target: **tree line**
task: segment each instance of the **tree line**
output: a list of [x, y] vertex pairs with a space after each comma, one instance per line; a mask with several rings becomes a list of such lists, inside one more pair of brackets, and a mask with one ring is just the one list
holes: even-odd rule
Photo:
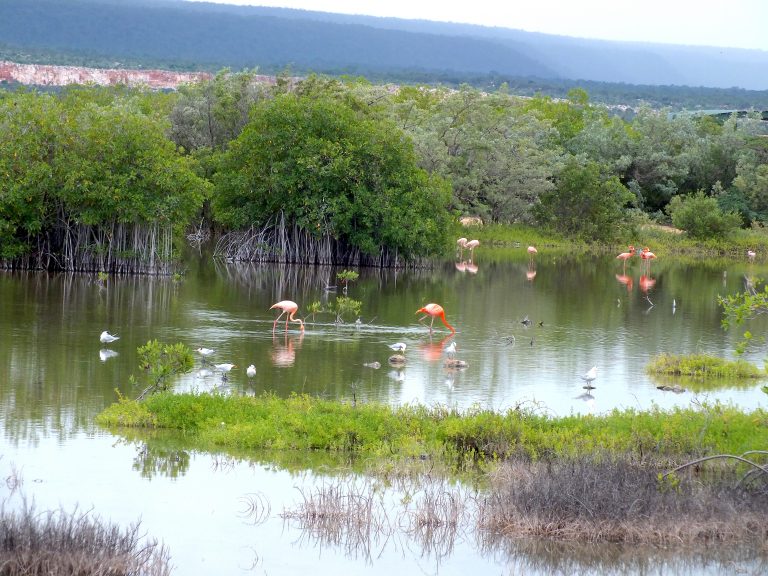
[[390, 266], [416, 262], [446, 252], [452, 223], [461, 215], [477, 215], [487, 222], [533, 224], [592, 241], [613, 241], [644, 221], [671, 222], [705, 238], [768, 220], [768, 140], [765, 122], [757, 115], [719, 119], [641, 108], [630, 121], [610, 114], [606, 108], [591, 103], [585, 90], [572, 90], [566, 99], [511, 96], [505, 86], [490, 94], [467, 86], [456, 89], [412, 86], [396, 89], [359, 79], [312, 76], [298, 82], [283, 76], [272, 86], [256, 83], [252, 72], [231, 73], [224, 69], [210, 81], [183, 86], [174, 94], [122, 88], [72, 87], [57, 93], [0, 90], [0, 258], [7, 267], [129, 272], [165, 271], [187, 228], [202, 221], [215, 232], [220, 254], [237, 259]]

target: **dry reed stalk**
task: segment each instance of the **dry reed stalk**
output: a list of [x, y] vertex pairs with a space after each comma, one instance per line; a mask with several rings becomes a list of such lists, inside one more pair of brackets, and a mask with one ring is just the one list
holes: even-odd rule
[[133, 525], [124, 530], [114, 524], [106, 524], [86, 513], [67, 513], [62, 510], [39, 513], [25, 501], [21, 510], [9, 512], [0, 506], [0, 516], [2, 520], [3, 536], [0, 540], [0, 576], [19, 576], [33, 574], [117, 574], [129, 576], [168, 576], [171, 572], [168, 551], [156, 541], [147, 539], [139, 533], [139, 525]]
[[314, 235], [294, 224], [287, 224], [283, 213], [261, 227], [252, 227], [246, 230], [229, 232], [218, 239], [214, 251], [214, 256], [230, 261], [255, 262], [274, 262], [313, 265], [366, 266], [379, 267], [429, 267], [433, 264], [427, 259], [418, 259], [406, 260], [396, 251], [381, 247], [377, 254], [369, 255], [335, 238], [330, 234]]

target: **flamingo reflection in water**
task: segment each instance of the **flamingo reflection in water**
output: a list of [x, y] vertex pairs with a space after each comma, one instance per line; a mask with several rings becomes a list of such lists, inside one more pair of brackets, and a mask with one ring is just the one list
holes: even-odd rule
[[295, 337], [286, 333], [281, 344], [277, 337], [273, 336], [273, 348], [270, 354], [274, 366], [279, 367], [289, 367], [294, 364], [296, 356], [296, 352], [301, 346], [304, 336], [303, 330], [299, 335], [298, 340], [294, 346]]
[[628, 292], [632, 292], [634, 281], [632, 277], [628, 275], [624, 274], [616, 274], [615, 277], [617, 281], [626, 287]]
[[450, 333], [438, 341], [433, 342], [430, 337], [430, 342], [425, 342], [418, 345], [418, 349], [420, 352], [423, 359], [429, 362], [436, 362], [441, 360], [454, 337], [454, 333]]
[[654, 287], [656, 283], [655, 279], [649, 276], [645, 275], [641, 275], [639, 281], [639, 286], [650, 306], [646, 312], [650, 311], [650, 310], [654, 305], [649, 296], [649, 291]]

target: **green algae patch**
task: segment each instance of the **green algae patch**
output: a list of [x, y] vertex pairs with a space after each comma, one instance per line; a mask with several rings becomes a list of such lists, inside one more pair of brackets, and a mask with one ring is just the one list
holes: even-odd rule
[[580, 456], [607, 450], [642, 457], [652, 454], [671, 462], [719, 453], [740, 453], [768, 445], [768, 413], [759, 409], [749, 413], [719, 404], [692, 409], [634, 411], [614, 411], [603, 416], [581, 415], [553, 418], [518, 409], [502, 413], [478, 408], [461, 411], [444, 407], [403, 406], [397, 407], [373, 403], [346, 403], [299, 395], [282, 398], [269, 394], [253, 397], [212, 394], [182, 394], [160, 393], [140, 402], [121, 399], [97, 416], [97, 424], [111, 428], [127, 427], [160, 428], [184, 432], [186, 440], [202, 450], [257, 450], [320, 451], [386, 458], [458, 457], [461, 462], [493, 461], [515, 457], [530, 460]]

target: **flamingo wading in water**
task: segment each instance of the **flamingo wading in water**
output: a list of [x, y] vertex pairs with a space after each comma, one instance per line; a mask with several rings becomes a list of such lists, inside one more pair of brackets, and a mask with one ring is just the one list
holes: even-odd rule
[[480, 245], [480, 241], [475, 239], [474, 239], [467, 242], [466, 242], [465, 246], [469, 251], [469, 257], [470, 261], [472, 261], [473, 255], [473, 251], [476, 247]]
[[273, 324], [273, 331], [274, 331], [278, 322], [283, 315], [287, 313], [285, 327], [287, 331], [289, 322], [296, 322], [300, 324], [300, 330], [304, 332], [304, 324], [303, 320], [294, 317], [294, 316], [298, 310], [298, 304], [289, 300], [284, 300], [273, 304], [270, 308], [270, 310], [277, 308], [281, 310], [281, 312], [275, 320]]
[[641, 252], [640, 256], [642, 260], [650, 270], [650, 261], [656, 258], [656, 256], [648, 247], [644, 247]]
[[635, 253], [635, 247], [632, 245], [630, 245], [627, 252], [622, 252], [615, 258], [623, 260], [624, 267], [626, 267], [626, 264], [627, 260], [631, 258]]
[[459, 252], [458, 257], [459, 255], [459, 259], [463, 259], [463, 251], [466, 247], [467, 245], [468, 239], [464, 237], [462, 237], [457, 240], [457, 247]]
[[[443, 323], [453, 334], [457, 331], [447, 322], [444, 309], [438, 304], [430, 303], [416, 311], [416, 314], [422, 313], [432, 317], [430, 325], [430, 333], [432, 330], [435, 317], [439, 317]], [[425, 316], [420, 319], [420, 321], [424, 320], [427, 317]]]

